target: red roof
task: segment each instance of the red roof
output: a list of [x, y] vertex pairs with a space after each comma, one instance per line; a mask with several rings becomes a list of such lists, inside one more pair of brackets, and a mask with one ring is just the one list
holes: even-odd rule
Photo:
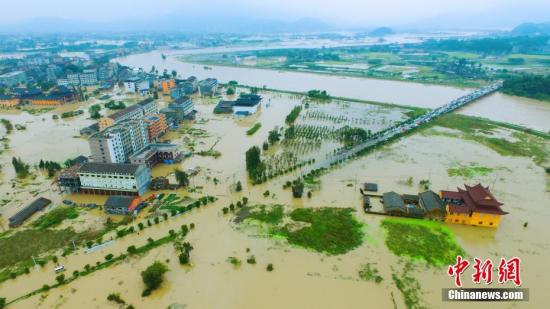
[[463, 203], [458, 204], [450, 203], [448, 204], [450, 212], [463, 213], [469, 213], [473, 212], [495, 214], [499, 214], [503, 215], [508, 213], [501, 209], [502, 203], [498, 202], [489, 190], [488, 187], [484, 187], [480, 184], [473, 186], [465, 185], [465, 189], [457, 188], [458, 192], [454, 191], [441, 191], [441, 195], [443, 199], [459, 200]]
[[[468, 194], [476, 203], [476, 204], [486, 206], [490, 206], [494, 207], [504, 205], [497, 201], [491, 193], [487, 187], [483, 187], [480, 183], [472, 187], [465, 185], [466, 190]], [[460, 192], [460, 187], [459, 190]]]

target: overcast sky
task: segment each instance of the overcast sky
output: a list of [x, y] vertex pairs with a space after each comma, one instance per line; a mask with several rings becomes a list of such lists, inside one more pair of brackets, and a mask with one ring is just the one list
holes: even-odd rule
[[511, 26], [524, 21], [541, 21], [550, 20], [550, 0], [376, 0], [232, 0], [226, 1], [216, 0], [86, 0], [2, 0], [2, 22], [15, 22], [44, 17], [52, 17], [97, 22], [132, 19], [154, 19], [166, 16], [205, 15], [211, 18], [236, 17], [245, 16], [264, 19], [283, 20], [294, 20], [302, 18], [315, 18], [334, 25], [355, 27], [383, 25], [396, 26], [427, 22], [439, 23], [452, 22], [463, 22], [467, 24], [493, 25], [496, 27]]

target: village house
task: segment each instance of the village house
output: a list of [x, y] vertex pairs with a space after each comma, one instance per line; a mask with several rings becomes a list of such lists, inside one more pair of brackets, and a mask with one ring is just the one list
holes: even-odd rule
[[124, 196], [116, 195], [110, 195], [107, 199], [103, 208], [106, 213], [114, 215], [128, 215], [137, 213], [144, 205], [139, 197]]
[[385, 213], [390, 215], [422, 218], [426, 217], [436, 219], [442, 219], [445, 215], [445, 208], [443, 203], [439, 196], [434, 192], [429, 190], [421, 193], [419, 195], [409, 194], [400, 194], [393, 192], [387, 192], [383, 194], [382, 201]]
[[488, 187], [484, 187], [480, 184], [473, 186], [464, 185], [465, 189], [457, 188], [457, 191], [441, 191], [440, 196], [443, 202], [446, 206], [446, 222], [473, 225], [477, 226], [498, 227], [502, 216], [508, 214], [500, 208], [503, 204], [496, 200], [490, 191]]

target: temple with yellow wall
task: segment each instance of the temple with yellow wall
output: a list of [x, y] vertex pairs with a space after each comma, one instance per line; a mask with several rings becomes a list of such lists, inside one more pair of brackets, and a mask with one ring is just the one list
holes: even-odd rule
[[500, 208], [503, 204], [497, 201], [490, 191], [488, 187], [484, 187], [480, 184], [473, 186], [465, 185], [465, 189], [457, 188], [457, 191], [441, 191], [440, 196], [446, 207], [446, 213], [445, 222], [478, 226], [493, 227], [498, 227], [502, 216], [508, 214]]

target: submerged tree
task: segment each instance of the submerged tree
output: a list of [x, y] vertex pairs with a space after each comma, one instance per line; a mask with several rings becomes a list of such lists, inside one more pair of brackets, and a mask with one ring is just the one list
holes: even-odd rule
[[180, 186], [185, 187], [187, 187], [189, 184], [189, 177], [187, 173], [179, 169], [175, 169], [175, 176], [176, 180]]
[[20, 158], [17, 158], [13, 157], [12, 160], [12, 164], [16, 173], [17, 177], [22, 178], [28, 176], [30, 166], [22, 161]]
[[269, 130], [268, 140], [270, 144], [274, 144], [280, 140], [280, 138], [281, 134], [279, 132], [277, 128], [274, 129], [270, 131]]
[[265, 169], [265, 167], [260, 157], [261, 152], [258, 146], [252, 146], [246, 153], [246, 168], [249, 175], [252, 179], [256, 180], [261, 179], [263, 173]]
[[304, 188], [304, 184], [301, 178], [299, 178], [295, 180], [292, 185], [292, 189], [293, 197], [297, 198], [301, 198], [303, 194]]
[[162, 283], [164, 279], [164, 274], [169, 270], [162, 262], [156, 261], [145, 270], [141, 273], [142, 279], [146, 287], [146, 288], [143, 292], [143, 296], [147, 296], [154, 290], [158, 288]]

